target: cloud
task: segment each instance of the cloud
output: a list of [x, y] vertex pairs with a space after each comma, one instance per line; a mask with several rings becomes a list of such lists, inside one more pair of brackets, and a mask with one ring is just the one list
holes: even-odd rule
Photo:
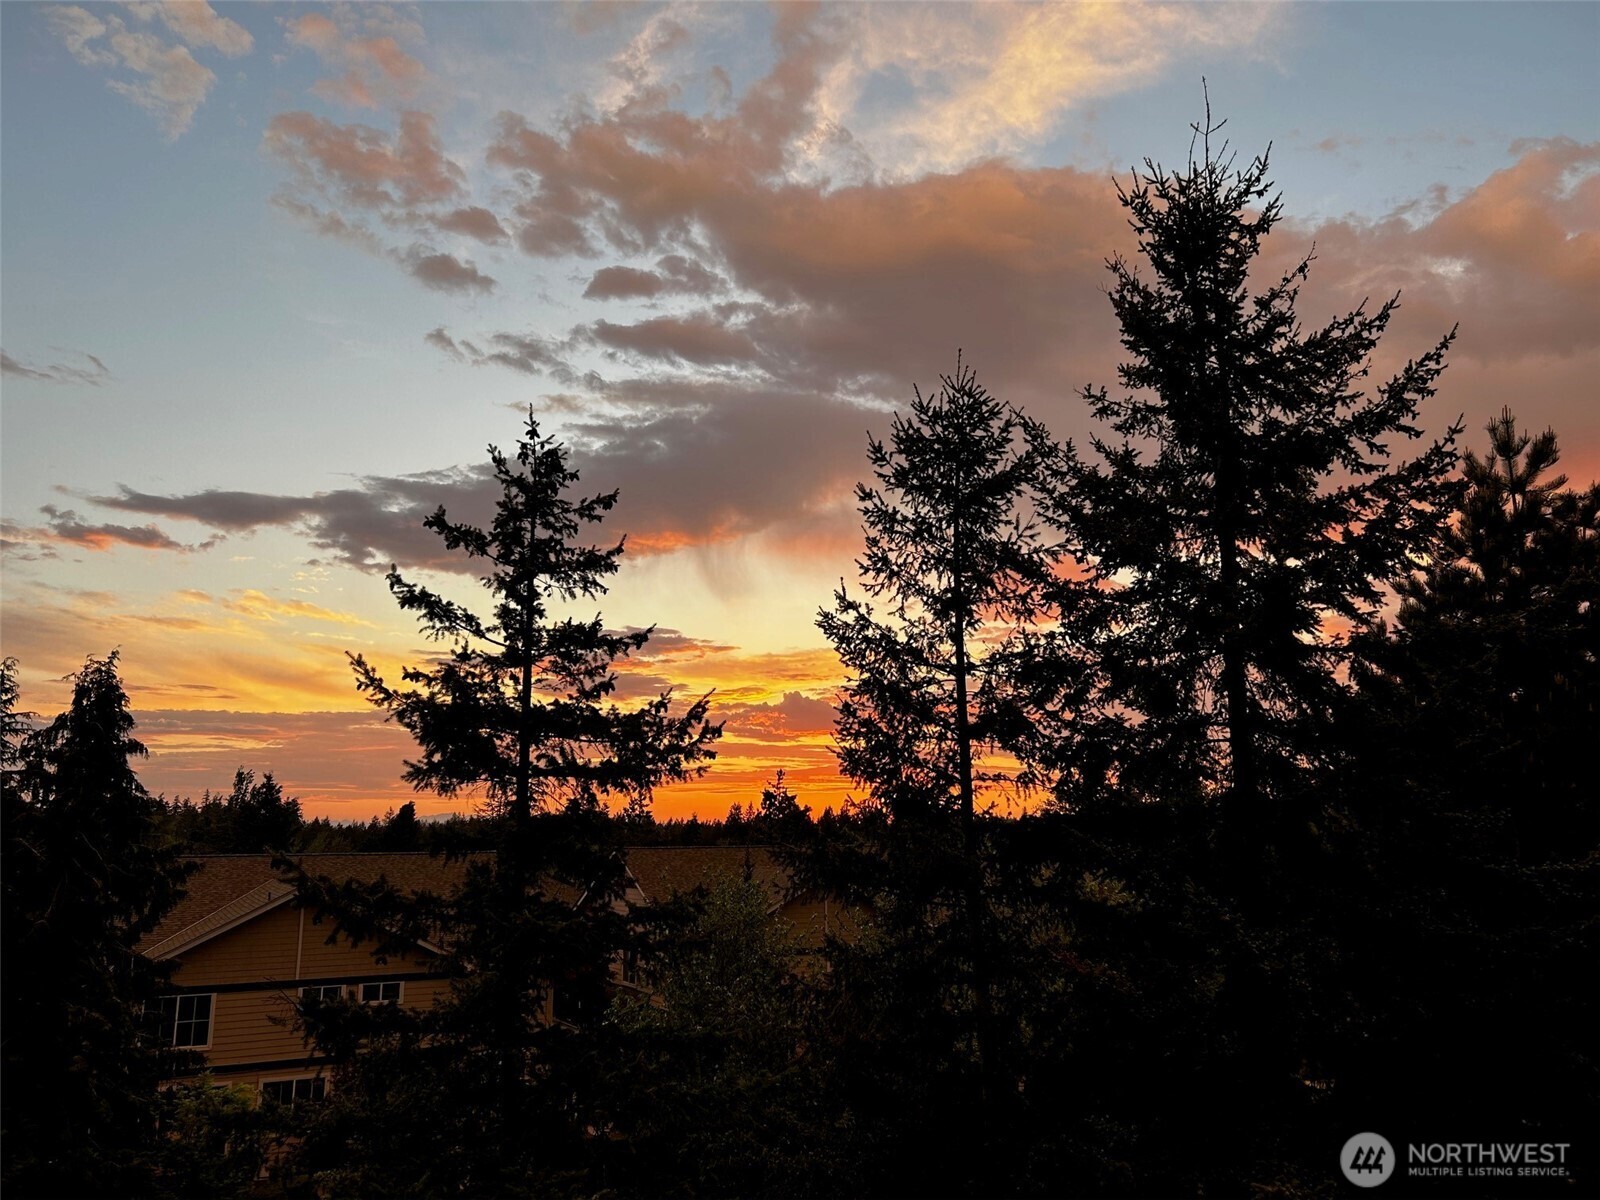
[[[1133, 2], [1059, 5], [1003, 5], [937, 6], [865, 5], [845, 10], [850, 32], [840, 39], [841, 53], [824, 74], [814, 103], [818, 131], [848, 126], [853, 144], [896, 176], [959, 169], [977, 160], [1018, 153], [1051, 137], [1072, 109], [1164, 77], [1183, 56], [1220, 49], [1248, 55], [1266, 45], [1285, 18], [1271, 5], [1200, 5]], [[907, 98], [898, 102], [880, 99], [898, 93]]]
[[[633, 661], [650, 661], [666, 659], [703, 658], [708, 655], [727, 653], [735, 650], [734, 646], [688, 635], [677, 629], [658, 626], [650, 630], [650, 637], [646, 644], [630, 656]], [[629, 626], [619, 630], [607, 631], [613, 634], [631, 634], [645, 631], [642, 627]]]
[[509, 240], [509, 235], [497, 217], [488, 209], [478, 206], [465, 206], [439, 216], [433, 220], [434, 227], [443, 232], [452, 232], [469, 236], [486, 243], [501, 243]]
[[88, 367], [60, 363], [43, 366], [32, 366], [22, 363], [0, 350], [0, 373], [39, 382], [96, 386], [113, 377], [101, 359], [92, 354], [82, 353], [81, 357], [88, 361]]
[[[569, 423], [567, 437], [585, 489], [600, 492], [621, 488], [623, 502], [602, 536], [627, 535], [631, 554], [648, 554], [728, 541], [761, 532], [812, 539], [828, 529], [827, 545], [842, 544], [856, 520], [843, 499], [860, 476], [867, 428], [887, 426], [885, 414], [811, 392], [751, 392], [727, 383], [720, 389], [695, 384], [673, 406]], [[491, 519], [498, 492], [486, 463], [408, 476], [367, 476], [353, 487], [307, 495], [278, 495], [218, 490], [159, 496], [122, 486], [116, 493], [84, 498], [114, 511], [192, 521], [233, 534], [271, 526], [296, 529], [318, 549], [347, 565], [367, 570], [387, 569], [389, 563], [471, 574], [476, 568], [420, 525], [441, 504], [457, 519], [483, 524]]]
[[613, 266], [600, 269], [593, 274], [583, 294], [585, 299], [648, 299], [677, 294], [707, 296], [726, 289], [726, 281], [700, 263], [678, 254], [664, 256], [658, 260], [655, 272], [624, 266]]
[[585, 299], [653, 298], [664, 290], [665, 283], [662, 277], [653, 272], [622, 266], [613, 266], [600, 269], [592, 277], [583, 294]]
[[495, 287], [497, 280], [480, 272], [472, 262], [460, 260], [449, 254], [438, 252], [429, 253], [415, 246], [404, 257], [410, 273], [431, 289], [450, 292], [491, 292]]
[[280, 191], [271, 197], [269, 202], [281, 211], [308, 225], [320, 235], [346, 242], [374, 254], [384, 254], [383, 242], [373, 231], [361, 223], [349, 220], [338, 212], [323, 208], [302, 198]]
[[119, 32], [112, 36], [111, 43], [126, 67], [144, 78], [136, 81], [108, 81], [107, 86], [158, 118], [169, 140], [173, 140], [189, 129], [195, 114], [215, 81], [214, 73], [197, 62], [185, 47], [165, 45], [153, 35]]
[[142, 549], [186, 552], [196, 548], [177, 542], [152, 523], [137, 527], [117, 524], [100, 524], [85, 522], [75, 511], [45, 504], [39, 510], [46, 518], [45, 526], [27, 527], [8, 519], [0, 523], [5, 548], [9, 551], [19, 552], [26, 558], [55, 556], [53, 546], [70, 545], [95, 551], [107, 551], [123, 545]]
[[442, 326], [432, 330], [423, 337], [426, 342], [438, 348], [457, 361], [466, 361], [466, 356], [463, 350]]
[[797, 691], [785, 692], [780, 702], [731, 706], [725, 714], [728, 734], [749, 739], [784, 741], [803, 736], [831, 736], [834, 730], [835, 710], [831, 701], [811, 697]]
[[496, 333], [489, 336], [488, 343], [493, 349], [480, 350], [471, 342], [461, 342], [458, 347], [465, 351], [469, 360], [478, 365], [495, 364], [529, 375], [547, 374], [564, 381], [573, 381], [576, 377], [563, 356], [563, 351], [559, 344], [549, 339], [529, 334]]
[[106, 86], [156, 117], [170, 142], [187, 131], [215, 81], [215, 73], [195, 59], [189, 47], [217, 51], [230, 58], [249, 53], [253, 43], [248, 31], [199, 0], [139, 0], [123, 7], [137, 21], [150, 25], [158, 16], [163, 26], [180, 40], [173, 44], [152, 33], [131, 30], [119, 16], [107, 12], [104, 16], [72, 4], [48, 7], [45, 17], [54, 33], [80, 64], [101, 69], [123, 69], [133, 77], [108, 80]]
[[464, 192], [464, 176], [459, 166], [445, 156], [437, 134], [434, 116], [414, 110], [402, 113], [395, 137], [367, 125], [339, 125], [304, 111], [281, 113], [270, 120], [263, 140], [266, 150], [289, 166], [301, 183], [314, 191], [371, 210], [395, 214], [418, 207], [456, 200]]
[[87, 66], [111, 66], [117, 63], [116, 55], [91, 44], [108, 34], [109, 26], [88, 10], [74, 5], [55, 5], [46, 10], [46, 18], [57, 37], [80, 64]]
[[1400, 290], [1411, 322], [1444, 330], [1459, 321], [1463, 333], [1454, 354], [1482, 362], [1588, 352], [1600, 347], [1600, 144], [1560, 138], [1514, 144], [1515, 161], [1451, 201], [1441, 190], [1428, 205], [1407, 205], [1379, 221], [1344, 218], [1313, 228], [1295, 224], [1288, 241], [1301, 250], [1314, 239], [1318, 258], [1312, 273], [1315, 297], [1383, 297]]
[[399, 39], [421, 41], [421, 29], [413, 22], [391, 33], [371, 25], [372, 13], [360, 11], [370, 6], [340, 6], [330, 15], [313, 11], [286, 21], [286, 38], [290, 45], [312, 51], [323, 63], [342, 73], [319, 81], [310, 90], [320, 98], [353, 107], [376, 108], [385, 103], [411, 101], [429, 76], [424, 66], [401, 47]]
[[684, 316], [664, 316], [626, 325], [617, 325], [605, 320], [595, 321], [587, 330], [600, 345], [641, 356], [704, 365], [727, 363], [753, 363], [758, 357], [758, 348], [747, 333], [725, 319], [728, 314], [705, 312]]
[[1345, 134], [1335, 134], [1323, 138], [1315, 143], [1312, 148], [1322, 153], [1331, 154], [1336, 154], [1346, 149], [1355, 149], [1363, 145], [1366, 139], [1360, 136]]
[[466, 193], [464, 171], [444, 153], [433, 115], [413, 110], [402, 113], [394, 136], [364, 124], [341, 125], [302, 111], [279, 114], [270, 121], [262, 142], [267, 151], [290, 167], [295, 181], [272, 198], [276, 207], [319, 232], [393, 259], [427, 288], [454, 293], [488, 293], [497, 281], [470, 261], [430, 245], [388, 246], [369, 221], [394, 229], [427, 230], [460, 233], [486, 242], [505, 241], [509, 236], [492, 211], [460, 203]]
[[471, 568], [445, 549], [440, 539], [420, 526], [423, 519], [442, 503], [466, 519], [480, 521], [492, 514], [492, 481], [487, 464], [478, 467], [398, 477], [364, 477], [356, 487], [299, 496], [215, 490], [165, 496], [149, 494], [125, 487], [110, 495], [87, 497], [94, 503], [116, 510], [198, 522], [212, 528], [241, 533], [272, 526], [298, 529], [316, 549], [331, 552], [338, 561], [364, 570], [385, 570], [390, 563], [466, 571]]
[[124, 6], [140, 21], [148, 22], [157, 17], [189, 47], [215, 49], [230, 59], [247, 55], [253, 47], [253, 38], [242, 26], [220, 15], [204, 0], [133, 0]]
[[300, 618], [343, 625], [373, 627], [371, 622], [347, 613], [339, 612], [303, 600], [274, 597], [255, 589], [235, 589], [229, 596], [216, 602], [227, 611], [259, 620], [274, 621], [281, 617]]

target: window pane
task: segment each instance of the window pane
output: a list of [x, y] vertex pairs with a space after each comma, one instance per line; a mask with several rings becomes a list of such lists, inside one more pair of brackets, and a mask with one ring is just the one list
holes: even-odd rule
[[293, 1087], [294, 1099], [298, 1101], [308, 1101], [321, 1100], [325, 1093], [325, 1083], [321, 1076], [295, 1080]]
[[263, 1100], [288, 1105], [299, 1103], [321, 1101], [325, 1096], [325, 1079], [320, 1076], [285, 1080], [275, 1080], [261, 1084], [261, 1092]]
[[163, 998], [163, 1024], [166, 1028], [167, 1002], [172, 1001], [171, 1045], [175, 1047], [203, 1047], [210, 1042], [209, 1031], [213, 996], [206, 994]]
[[401, 997], [401, 983], [397, 981], [382, 982], [362, 984], [361, 998], [364, 1003], [398, 1002]]

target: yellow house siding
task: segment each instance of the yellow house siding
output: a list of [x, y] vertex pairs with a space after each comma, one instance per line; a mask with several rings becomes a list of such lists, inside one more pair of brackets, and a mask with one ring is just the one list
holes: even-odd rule
[[387, 963], [376, 962], [368, 946], [355, 947], [345, 937], [326, 945], [332, 925], [315, 923], [309, 911], [284, 905], [228, 930], [180, 955], [172, 980], [175, 989], [189, 994], [214, 989], [210, 1045], [202, 1051], [208, 1068], [227, 1081], [257, 1086], [262, 1078], [315, 1069], [287, 1067], [281, 1064], [314, 1056], [295, 1024], [294, 1002], [305, 983], [345, 983], [356, 989], [362, 981], [403, 980], [401, 1003], [412, 1008], [429, 1007], [448, 991], [448, 980], [426, 976], [433, 960], [425, 951], [390, 958]]
[[251, 1062], [262, 1062], [304, 1057], [310, 1053], [301, 1034], [295, 1028], [291, 994], [280, 990], [222, 993], [215, 997], [211, 1048], [207, 1053], [208, 1062], [215, 1067]]
[[334, 927], [329, 919], [317, 924], [313, 914], [304, 910], [297, 911], [305, 913], [304, 935], [300, 953], [300, 966], [294, 977], [304, 979], [313, 979], [358, 976], [390, 975], [397, 978], [426, 972], [429, 968], [429, 956], [421, 952], [402, 955], [390, 955], [386, 963], [378, 963], [373, 955], [371, 942], [357, 947], [342, 937], [331, 946], [326, 942]]
[[208, 985], [295, 978], [295, 964], [300, 918], [299, 910], [285, 904], [213, 938], [178, 956], [179, 967], [172, 977], [175, 985], [186, 988]]

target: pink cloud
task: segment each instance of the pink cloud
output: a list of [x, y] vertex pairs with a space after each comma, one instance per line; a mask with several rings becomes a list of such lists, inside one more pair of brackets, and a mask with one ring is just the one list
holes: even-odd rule
[[462, 234], [486, 243], [496, 243], [508, 241], [509, 235], [493, 212], [480, 206], [465, 206], [437, 217], [432, 224], [441, 231]]
[[358, 9], [338, 9], [334, 17], [319, 13], [305, 13], [285, 23], [288, 44], [312, 51], [327, 65], [340, 73], [334, 77], [318, 81], [311, 89], [319, 97], [352, 107], [375, 108], [389, 101], [405, 102], [414, 98], [429, 76], [424, 65], [401, 47], [395, 35], [386, 32], [363, 37]]
[[392, 139], [379, 130], [363, 125], [339, 125], [302, 111], [281, 114], [270, 120], [263, 140], [267, 150], [286, 163], [307, 184], [363, 208], [397, 210], [454, 200], [464, 192], [464, 174], [443, 152], [432, 115], [415, 111], [402, 113], [398, 132]]
[[253, 47], [253, 38], [246, 29], [218, 13], [204, 0], [132, 0], [124, 5], [137, 19], [148, 22], [156, 17], [188, 46], [213, 49], [230, 58], [237, 58], [249, 53]]
[[186, 132], [216, 80], [215, 73], [195, 59], [190, 48], [218, 51], [230, 59], [250, 52], [254, 42], [244, 27], [217, 14], [204, 0], [133, 0], [122, 8], [138, 22], [151, 25], [157, 18], [179, 41], [171, 44], [154, 33], [131, 30], [121, 17], [104, 9], [96, 13], [75, 5], [56, 5], [45, 10], [51, 30], [80, 64], [100, 69], [122, 70], [126, 77], [107, 79], [106, 87], [154, 115], [171, 141]]

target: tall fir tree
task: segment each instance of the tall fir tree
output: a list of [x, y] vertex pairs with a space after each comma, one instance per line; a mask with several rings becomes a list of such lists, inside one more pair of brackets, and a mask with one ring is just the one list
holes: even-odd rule
[[[647, 643], [649, 631], [609, 633], [600, 620], [555, 616], [552, 607], [601, 596], [624, 548], [580, 544], [577, 538], [615, 505], [616, 492], [575, 499], [568, 494], [578, 479], [561, 444], [541, 435], [531, 415], [514, 459], [489, 448], [500, 497], [489, 529], [451, 521], [442, 507], [424, 522], [450, 547], [486, 564], [481, 583], [495, 601], [487, 618], [391, 571], [390, 589], [431, 638], [449, 643], [449, 654], [426, 667], [408, 667], [394, 687], [360, 656], [352, 659], [359, 689], [412, 733], [422, 751], [404, 775], [416, 787], [451, 796], [482, 787], [500, 826], [493, 856], [471, 861], [464, 884], [454, 897], [405, 898], [384, 885], [366, 888], [300, 877], [305, 900], [333, 912], [340, 930], [389, 952], [426, 938], [445, 947], [444, 968], [454, 979], [450, 1001], [427, 1013], [312, 1008], [306, 1015], [313, 1034], [346, 1060], [344, 1087], [304, 1144], [304, 1164], [337, 1186], [366, 1190], [457, 1190], [508, 1195], [548, 1188], [563, 1171], [576, 1171], [591, 1146], [588, 1035], [605, 1001], [610, 965], [633, 936], [619, 904], [625, 869], [604, 804], [612, 796], [644, 804], [654, 786], [702, 771], [721, 728], [707, 720], [708, 697], [677, 710], [669, 692], [630, 709], [614, 703], [615, 662]], [[344, 1149], [352, 1136], [372, 1152], [353, 1159]]]
[[[1022, 723], [1008, 675], [1010, 638], [1036, 618], [1056, 561], [1033, 512], [1054, 448], [1042, 427], [994, 398], [960, 362], [934, 395], [916, 394], [908, 416], [895, 418], [888, 442], [869, 440], [869, 459], [878, 483], [857, 487], [866, 545], [858, 566], [864, 599], [842, 586], [818, 622], [848, 672], [836, 722], [837, 752], [843, 772], [868, 789], [866, 820], [853, 824], [853, 846], [826, 840], [808, 867], [824, 888], [865, 899], [875, 913], [879, 934], [860, 947], [836, 947], [834, 987], [868, 1008], [861, 1021], [897, 1031], [858, 1049], [862, 1097], [877, 1096], [891, 1154], [927, 1187], [982, 1187], [991, 1131], [1004, 1121], [1005, 1073], [1007, 1023], [994, 1010], [1003, 965], [981, 817], [1002, 791], [1030, 782], [1007, 754], [1007, 737]], [[974, 1127], [928, 1126], [929, 1114], [979, 1114]], [[892, 1114], [909, 1106], [919, 1119], [897, 1124]]]
[[[1435, 550], [1459, 488], [1451, 476], [1458, 427], [1428, 441], [1418, 414], [1438, 383], [1453, 332], [1373, 390], [1366, 381], [1397, 301], [1304, 328], [1298, 309], [1312, 258], [1263, 281], [1262, 255], [1282, 213], [1263, 154], [1238, 170], [1208, 112], [1181, 171], [1147, 162], [1120, 194], [1144, 264], [1114, 258], [1110, 297], [1126, 352], [1119, 393], [1086, 387], [1083, 398], [1107, 431], [1064, 453], [1048, 513], [1077, 564], [1052, 587], [1058, 622], [1027, 640], [1016, 670], [1045, 732], [1017, 746], [1056, 783], [1056, 811], [1039, 829], [1057, 857], [1042, 870], [1060, 896], [1063, 1028], [1052, 1074], [1029, 1084], [1032, 1096], [1053, 1095], [1062, 1117], [1058, 1151], [1108, 1190], [1236, 1193], [1270, 1180], [1300, 1191], [1322, 1176], [1313, 1160], [1335, 1088], [1343, 1087], [1356, 1006], [1341, 975], [1349, 963], [1339, 892], [1352, 886], [1336, 846], [1339, 773], [1359, 755], [1348, 633], [1371, 623], [1415, 564]], [[1159, 1090], [1126, 1082], [1162, 1075]], [[1226, 1161], [1205, 1148], [1228, 1143]]]
[[114, 654], [89, 660], [75, 677], [70, 709], [14, 747], [15, 721], [7, 703], [7, 767], [4, 800], [4, 936], [7, 984], [4, 1011], [4, 1175], [7, 1194], [23, 1196], [121, 1195], [138, 1193], [152, 1184], [143, 1167], [154, 1131], [157, 1082], [163, 1067], [159, 1031], [150, 1026], [167, 972], [137, 952], [136, 944], [178, 900], [187, 870], [172, 851], [153, 843], [157, 805], [141, 785], [131, 763], [146, 752], [137, 740]]
[[[1124, 394], [1086, 387], [1084, 399], [1115, 436], [1091, 438], [1092, 457], [1071, 452], [1060, 481], [1056, 514], [1090, 586], [1073, 586], [1056, 643], [1074, 689], [1071, 734], [1059, 747], [1069, 803], [1113, 787], [1125, 796], [1168, 801], [1186, 797], [1223, 798], [1229, 823], [1257, 846], [1272, 844], [1293, 813], [1298, 786], [1340, 753], [1326, 733], [1346, 696], [1347, 631], [1371, 621], [1393, 583], [1432, 550], [1452, 501], [1455, 427], [1407, 461], [1394, 461], [1395, 446], [1420, 439], [1419, 406], [1434, 393], [1454, 331], [1374, 391], [1364, 388], [1372, 357], [1397, 308], [1397, 297], [1370, 312], [1363, 306], [1307, 332], [1296, 309], [1311, 257], [1256, 293], [1250, 275], [1281, 215], [1264, 154], [1237, 172], [1225, 146], [1213, 152], [1210, 109], [1195, 130], [1202, 154], [1174, 173], [1150, 161], [1119, 194], [1150, 272], [1114, 258], [1110, 298], [1129, 358], [1118, 370]], [[1092, 701], [1082, 704], [1083, 675], [1092, 677]]]

